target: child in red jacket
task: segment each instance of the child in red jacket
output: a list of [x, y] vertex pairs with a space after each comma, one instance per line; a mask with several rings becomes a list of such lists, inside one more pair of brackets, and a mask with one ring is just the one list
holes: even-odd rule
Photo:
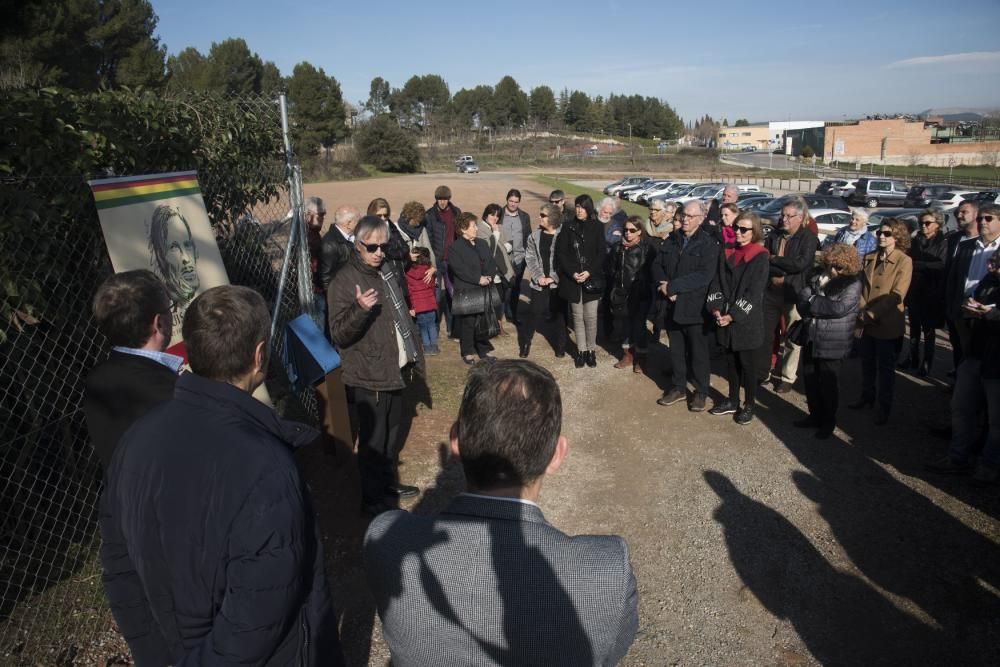
[[[416, 246], [410, 249], [410, 263], [405, 273], [410, 303], [410, 315], [414, 316], [420, 331], [425, 354], [431, 356], [439, 354], [438, 343], [437, 306], [435, 294], [435, 282], [430, 261], [430, 250], [425, 247]], [[432, 276], [427, 276], [428, 272], [432, 272]]]

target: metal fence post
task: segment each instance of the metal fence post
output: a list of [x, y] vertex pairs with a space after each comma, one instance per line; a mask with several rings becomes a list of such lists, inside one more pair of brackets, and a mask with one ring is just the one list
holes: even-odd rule
[[290, 137], [286, 94], [282, 93], [278, 98], [281, 114], [282, 133], [285, 151], [291, 219], [290, 231], [281, 267], [277, 294], [273, 310], [270, 334], [271, 341], [275, 339], [276, 332], [281, 310], [281, 304], [287, 280], [292, 251], [298, 242], [301, 235], [302, 220], [301, 216], [302, 206], [302, 194], [300, 177], [297, 173]]

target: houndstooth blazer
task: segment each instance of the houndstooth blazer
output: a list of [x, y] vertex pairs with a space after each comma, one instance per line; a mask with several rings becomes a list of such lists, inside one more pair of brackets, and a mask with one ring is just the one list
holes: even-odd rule
[[636, 585], [625, 540], [616, 536], [567, 536], [546, 522], [539, 507], [514, 501], [461, 495], [438, 517], [416, 516], [399, 510], [377, 516], [367, 531], [364, 546], [365, 567], [395, 667], [434, 666], [555, 665], [614, 665], [623, 657], [634, 639], [638, 624]]

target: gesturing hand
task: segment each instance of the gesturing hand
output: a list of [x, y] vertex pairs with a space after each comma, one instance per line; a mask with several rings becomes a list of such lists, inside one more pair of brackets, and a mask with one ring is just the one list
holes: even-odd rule
[[363, 310], [368, 311], [378, 302], [378, 293], [373, 287], [362, 294], [360, 287], [356, 284], [356, 302]]

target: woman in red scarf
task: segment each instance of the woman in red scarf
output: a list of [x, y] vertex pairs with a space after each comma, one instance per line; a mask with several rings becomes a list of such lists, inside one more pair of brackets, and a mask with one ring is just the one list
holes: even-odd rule
[[[714, 415], [735, 414], [734, 420], [742, 426], [752, 422], [756, 387], [755, 350], [764, 343], [763, 297], [769, 270], [769, 254], [761, 243], [763, 236], [760, 218], [754, 212], [744, 212], [736, 218], [733, 228], [736, 240], [734, 248], [726, 248], [724, 254], [720, 256], [720, 268], [707, 296], [707, 307], [716, 322], [718, 342], [726, 354], [729, 386], [729, 398], [719, 402], [708, 412]], [[740, 407], [739, 394], [742, 385], [745, 402]]]

